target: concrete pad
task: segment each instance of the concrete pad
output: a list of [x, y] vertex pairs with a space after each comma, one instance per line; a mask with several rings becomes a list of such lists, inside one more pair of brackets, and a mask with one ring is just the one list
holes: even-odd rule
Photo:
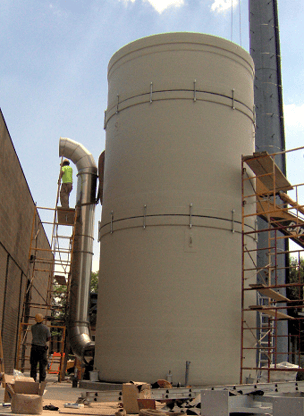
[[[86, 414], [87, 415], [107, 415], [112, 416], [119, 409], [118, 402], [97, 403], [93, 403], [89, 406], [78, 409], [67, 408], [63, 407], [65, 403], [75, 403], [82, 392], [91, 391], [97, 391], [93, 388], [73, 388], [70, 380], [65, 381], [58, 383], [56, 375], [47, 375], [47, 383], [45, 393], [43, 396], [43, 406], [51, 404], [55, 406], [59, 407], [59, 411], [55, 411], [43, 410], [42, 415], [45, 416], [55, 415], [59, 413], [63, 414], [80, 415]], [[5, 389], [1, 387], [0, 390], [0, 416], [15, 415], [12, 411], [10, 407], [3, 407], [2, 405], [4, 398], [4, 393]], [[26, 412], [24, 415], [23, 416], [26, 416]]]

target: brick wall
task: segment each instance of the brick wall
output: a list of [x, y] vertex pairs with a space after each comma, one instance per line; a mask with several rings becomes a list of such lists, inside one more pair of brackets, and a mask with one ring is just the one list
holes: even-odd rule
[[[1, 110], [0, 111], [0, 213], [0, 326], [2, 337], [5, 370], [8, 374], [12, 373], [15, 365], [19, 328], [25, 292], [30, 276], [30, 269], [28, 259], [30, 245], [32, 224], [35, 210], [35, 205], [21, 167], [20, 162], [16, 153]], [[41, 303], [41, 299], [46, 298], [47, 286], [47, 273], [37, 273], [35, 277], [33, 286], [31, 290], [33, 302]], [[43, 229], [38, 238], [37, 243], [40, 247], [49, 248], [49, 244]], [[34, 310], [29, 313], [34, 316], [40, 310]], [[47, 252], [44, 256], [51, 256]]]

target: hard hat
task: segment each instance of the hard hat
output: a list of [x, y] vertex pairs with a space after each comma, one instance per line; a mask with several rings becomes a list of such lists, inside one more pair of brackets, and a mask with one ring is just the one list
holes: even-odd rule
[[39, 313], [35, 315], [35, 319], [37, 323], [41, 323], [42, 322], [44, 318], [42, 314]]
[[61, 163], [61, 166], [69, 166], [70, 162], [68, 159], [64, 159]]

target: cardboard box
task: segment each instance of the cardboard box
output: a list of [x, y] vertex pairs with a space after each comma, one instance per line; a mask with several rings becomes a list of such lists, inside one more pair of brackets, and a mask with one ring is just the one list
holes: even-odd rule
[[124, 383], [122, 387], [123, 406], [127, 413], [139, 413], [139, 408], [137, 399], [151, 399], [151, 388], [150, 384], [145, 383], [141, 382], [132, 382], [130, 383]]
[[151, 409], [156, 410], [156, 403], [155, 399], [137, 399], [139, 410], [139, 411], [143, 409]]
[[11, 407], [12, 413], [23, 414], [41, 414], [43, 410], [43, 394], [46, 386], [46, 382], [40, 383], [32, 381], [27, 381], [15, 380], [14, 384], [7, 383], [7, 388], [10, 392], [11, 396]]
[[11, 405], [11, 407], [12, 413], [21, 414], [32, 414], [37, 415], [42, 414], [43, 408], [43, 400], [41, 396], [34, 394], [14, 394], [12, 398]]
[[12, 375], [10, 375], [4, 374], [2, 380], [2, 387], [5, 388], [4, 398], [4, 402], [6, 403], [10, 403], [11, 401], [11, 394], [7, 386], [7, 383], [13, 384], [15, 380], [14, 376]]
[[2, 385], [5, 389], [4, 400], [5, 403], [10, 403], [11, 401], [12, 394], [10, 390], [7, 386], [8, 383], [10, 386], [14, 385], [14, 384], [16, 380], [21, 381], [35, 382], [34, 381], [34, 379], [29, 377], [16, 376], [12, 375], [4, 374], [2, 380]]

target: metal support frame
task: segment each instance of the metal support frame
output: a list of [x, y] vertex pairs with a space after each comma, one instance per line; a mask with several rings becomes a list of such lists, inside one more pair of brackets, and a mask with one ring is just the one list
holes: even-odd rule
[[288, 397], [276, 395], [252, 395], [254, 394], [244, 395], [230, 396], [228, 391], [202, 391], [201, 396], [201, 406], [204, 416], [228, 416], [232, 413], [241, 415], [246, 414], [253, 414], [279, 416], [299, 416], [304, 414], [304, 398], [298, 396], [292, 397]]
[[[29, 370], [29, 351], [31, 343], [30, 330], [31, 325], [35, 323], [34, 318], [37, 313], [42, 313], [50, 329], [57, 329], [61, 334], [59, 343], [60, 347], [60, 359], [58, 375], [59, 382], [64, 378], [64, 361], [66, 326], [66, 319], [68, 311], [70, 287], [70, 269], [72, 261], [75, 234], [76, 214], [75, 210], [58, 208], [35, 207], [32, 226], [31, 237], [31, 241], [28, 258], [28, 279], [29, 283], [25, 291], [22, 316], [19, 329], [17, 350], [15, 368], [22, 371]], [[31, 293], [34, 289], [39, 294], [39, 288], [36, 284], [37, 275], [44, 279], [47, 289], [46, 294], [40, 294], [39, 301], [34, 302], [31, 297]], [[50, 241], [48, 248], [41, 246], [39, 236], [43, 229]], [[59, 187], [58, 185], [56, 204], [57, 207], [59, 196]], [[58, 298], [62, 301], [58, 304]]]
[[[175, 400], [187, 402], [194, 400], [194, 398], [197, 403], [200, 396], [201, 408], [201, 414], [205, 416], [228, 416], [232, 413], [267, 414], [271, 413], [274, 416], [294, 416], [303, 414], [304, 404], [304, 397], [300, 397], [300, 394], [304, 393], [304, 382], [284, 382], [280, 383], [265, 383], [249, 385], [237, 385], [215, 386], [190, 388], [176, 387], [168, 389], [164, 388], [150, 389], [150, 398], [162, 402], [170, 400]], [[77, 401], [86, 405], [95, 402], [123, 402], [123, 394], [122, 390], [116, 390], [114, 391], [98, 391], [82, 392]]]
[[[279, 366], [280, 362], [285, 361], [282, 357], [288, 357], [286, 361], [301, 366], [302, 347], [301, 336], [304, 318], [301, 314], [304, 306], [303, 297], [303, 276], [299, 276], [297, 281], [288, 280], [283, 284], [278, 277], [281, 272], [294, 273], [294, 267], [301, 268], [301, 254], [304, 250], [304, 240], [303, 236], [304, 226], [303, 206], [298, 201], [298, 196], [300, 189], [304, 190], [304, 184], [290, 185], [276, 163], [277, 156], [281, 159], [282, 153], [288, 153], [303, 150], [303, 147], [269, 155], [265, 152], [243, 157], [242, 216], [243, 247], [242, 264], [242, 336], [241, 358], [246, 349], [256, 350], [257, 356], [257, 362], [256, 367], [245, 367], [242, 357], [241, 362], [240, 381], [243, 382], [245, 370], [253, 372], [258, 380], [261, 375], [261, 370], [267, 373], [267, 380], [271, 381], [273, 376], [279, 378], [279, 371], [290, 371]], [[245, 241], [245, 237], [260, 238], [262, 233], [264, 241], [269, 241], [265, 247], [252, 250], [248, 250]], [[249, 230], [245, 226], [246, 219], [251, 218], [263, 218], [266, 224], [263, 229]], [[249, 305], [245, 298], [253, 289], [257, 294], [257, 305]], [[296, 243], [296, 249], [280, 250], [280, 242], [286, 240]], [[250, 314], [257, 314], [256, 327], [248, 327], [246, 318]], [[260, 267], [258, 262], [254, 262], [254, 257], [261, 254], [267, 258], [267, 263], [264, 267]], [[255, 197], [256, 203], [256, 211], [250, 212], [247, 208], [247, 201]], [[244, 334], [247, 330], [252, 336], [252, 346], [244, 346]], [[298, 265], [290, 264], [285, 265], [285, 257], [290, 258], [298, 256]], [[246, 280], [255, 273], [258, 285], [249, 285]], [[247, 180], [256, 185], [251, 188], [250, 195], [244, 191]], [[287, 294], [298, 287], [298, 295], [294, 294], [292, 298], [288, 298]], [[296, 197], [296, 202], [291, 199], [287, 193], [288, 188]], [[288, 322], [288, 329], [284, 332], [280, 326], [284, 322]], [[291, 368], [291, 371], [303, 372], [304, 370]], [[282, 350], [282, 345], [287, 345], [286, 350]], [[298, 328], [297, 332], [290, 328]]]

